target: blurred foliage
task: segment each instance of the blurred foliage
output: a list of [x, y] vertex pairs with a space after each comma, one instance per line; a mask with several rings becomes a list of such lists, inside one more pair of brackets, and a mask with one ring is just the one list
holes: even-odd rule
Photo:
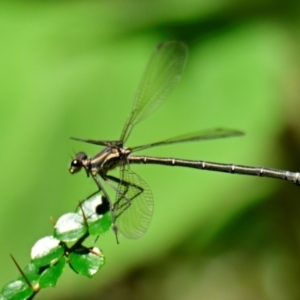
[[[128, 114], [140, 78], [153, 47], [161, 41], [175, 39], [184, 41], [190, 49], [189, 59], [181, 81], [165, 105], [134, 130], [127, 146], [150, 142], [201, 129], [222, 127], [246, 131], [246, 137], [146, 150], [146, 154], [168, 156], [299, 170], [300, 120], [298, 116], [300, 110], [299, 25], [300, 6], [298, 1], [226, 1], [126, 0], [122, 1], [2, 1], [0, 5], [1, 54], [0, 66], [1, 189], [0, 225], [1, 253], [1, 286], [17, 276], [8, 254], [12, 253], [19, 262], [26, 262], [32, 243], [51, 230], [50, 216], [56, 217], [93, 192], [95, 184], [83, 174], [69, 176], [67, 166], [73, 153], [83, 149], [93, 156], [98, 150], [95, 146], [81, 144], [68, 140], [69, 136], [98, 139], [117, 139]], [[299, 252], [300, 189], [286, 182], [201, 171], [152, 166], [131, 166], [151, 186], [155, 200], [154, 218], [148, 232], [142, 239], [135, 241], [122, 239], [120, 245], [116, 245], [113, 233], [109, 234], [97, 242], [106, 254], [107, 264], [91, 281], [67, 273], [55, 289], [45, 291], [38, 299], [170, 299], [300, 299], [299, 282], [300, 277]]]

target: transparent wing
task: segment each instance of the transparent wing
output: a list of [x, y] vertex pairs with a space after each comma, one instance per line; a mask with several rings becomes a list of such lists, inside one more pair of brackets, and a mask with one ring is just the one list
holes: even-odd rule
[[116, 219], [116, 226], [118, 231], [124, 236], [131, 239], [139, 239], [147, 230], [151, 221], [153, 213], [153, 198], [151, 190], [145, 181], [139, 176], [130, 170], [121, 170], [121, 180], [118, 187], [118, 191], [113, 211]]
[[133, 107], [121, 134], [120, 140], [126, 141], [129, 136], [133, 126], [145, 118], [155, 110], [167, 97], [179, 80], [181, 76], [187, 55], [187, 48], [183, 43], [176, 41], [169, 41], [158, 45], [154, 50], [150, 58], [143, 75], [133, 103]]
[[217, 129], [206, 130], [195, 132], [161, 141], [145, 145], [138, 146], [134, 147], [130, 147], [132, 151], [138, 151], [152, 147], [177, 143], [179, 143], [197, 141], [213, 139], [228, 137], [235, 136], [240, 136], [244, 134], [243, 132], [235, 130], [227, 129], [215, 128]]

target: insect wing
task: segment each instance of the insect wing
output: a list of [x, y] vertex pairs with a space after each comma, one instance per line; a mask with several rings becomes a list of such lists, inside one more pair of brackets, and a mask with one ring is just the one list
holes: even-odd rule
[[214, 129], [202, 131], [191, 133], [185, 135], [179, 136], [158, 142], [153, 143], [140, 146], [132, 147], [131, 148], [132, 152], [138, 151], [152, 147], [167, 145], [178, 143], [179, 143], [208, 140], [222, 138], [230, 137], [235, 136], [239, 136], [244, 135], [244, 133], [240, 131], [227, 129], [218, 128]]
[[174, 41], [170, 41], [159, 44], [154, 50], [151, 56], [144, 72], [134, 100], [131, 112], [123, 129], [120, 140], [126, 141], [134, 125], [144, 119], [163, 103], [173, 89], [175, 85], [179, 80], [181, 76], [186, 60], [188, 51], [186, 46], [182, 42]]
[[131, 239], [139, 239], [147, 230], [151, 221], [153, 213], [153, 195], [147, 183], [138, 175], [130, 170], [124, 169], [121, 172], [121, 181], [118, 187], [117, 196], [113, 211], [116, 219], [116, 226], [118, 231], [124, 236]]

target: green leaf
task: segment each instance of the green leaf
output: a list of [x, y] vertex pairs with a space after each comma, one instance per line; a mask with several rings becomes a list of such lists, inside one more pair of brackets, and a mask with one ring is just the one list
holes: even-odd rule
[[[27, 264], [23, 270], [23, 272], [27, 279], [32, 283], [38, 282], [40, 276], [39, 272], [40, 270], [39, 266], [38, 266], [32, 262], [31, 261], [28, 265]], [[24, 279], [22, 274], [17, 278], [22, 280]]]
[[89, 233], [92, 235], [101, 235], [107, 232], [110, 228], [112, 223], [111, 218], [109, 207], [109, 203], [104, 196], [96, 195], [85, 201], [77, 208], [77, 212], [82, 215], [83, 213], [87, 221]]
[[111, 221], [111, 215], [110, 213], [106, 213], [106, 214], [100, 217], [99, 219], [92, 222], [89, 222], [88, 220], [89, 228], [89, 233], [92, 235], [101, 235], [107, 232], [111, 227], [112, 222]]
[[56, 286], [57, 281], [62, 274], [64, 268], [66, 263], [66, 259], [65, 257], [61, 257], [60, 260], [50, 267], [48, 268], [42, 273], [40, 277], [39, 284], [41, 288], [52, 287]]
[[68, 213], [59, 218], [59, 219], [55, 225], [55, 227], [54, 236], [62, 241], [67, 242], [75, 241], [82, 237], [83, 235], [87, 233], [88, 230], [86, 225], [82, 216], [77, 213]]
[[105, 263], [105, 260], [103, 255], [97, 247], [93, 247], [95, 248], [86, 249], [88, 248], [83, 248], [74, 252], [69, 255], [69, 260], [70, 260], [69, 264], [72, 269], [77, 273], [88, 277], [92, 277]]
[[59, 260], [64, 253], [64, 249], [60, 244], [60, 240], [57, 239], [52, 236], [48, 236], [38, 240], [32, 248], [31, 253], [31, 257], [32, 261], [35, 265], [39, 267], [46, 266], [50, 264]]
[[24, 280], [25, 279], [20, 279], [13, 281], [4, 286], [0, 294], [0, 300], [9, 300], [7, 299], [14, 300], [24, 300], [29, 298], [34, 292], [33, 288], [29, 286], [28, 285]]

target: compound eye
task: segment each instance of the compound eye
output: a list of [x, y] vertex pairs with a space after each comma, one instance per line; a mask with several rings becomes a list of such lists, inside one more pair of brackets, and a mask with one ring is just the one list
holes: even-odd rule
[[82, 165], [81, 161], [77, 159], [75, 159], [71, 162], [71, 166], [74, 167], [81, 167]]
[[70, 173], [73, 174], [81, 170], [82, 167], [84, 167], [88, 160], [88, 159], [87, 155], [83, 152], [78, 152], [75, 157], [71, 162], [69, 170]]
[[82, 167], [82, 161], [77, 159], [73, 159], [75, 160], [72, 160], [69, 170], [71, 174], [73, 174], [79, 171], [80, 171], [80, 170]]

